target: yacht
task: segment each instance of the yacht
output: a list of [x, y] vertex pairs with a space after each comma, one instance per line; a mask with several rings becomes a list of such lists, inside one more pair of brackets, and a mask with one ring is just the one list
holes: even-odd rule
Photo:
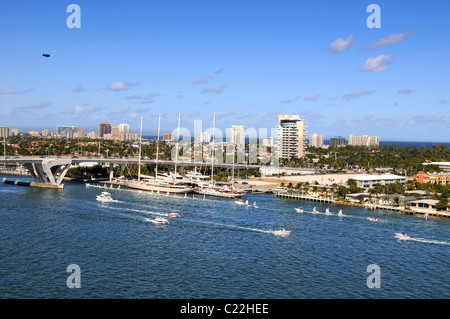
[[[170, 179], [158, 179], [159, 175], [158, 174], [159, 145], [160, 126], [161, 114], [159, 116], [158, 131], [157, 146], [155, 178], [149, 177], [141, 179], [140, 166], [141, 168], [141, 151], [142, 129], [142, 117], [141, 120], [141, 127], [139, 147], [139, 157], [138, 176], [138, 180], [129, 181], [125, 184], [128, 188], [137, 190], [154, 192], [156, 193], [177, 194], [188, 193], [193, 191], [192, 187], [177, 182], [175, 177], [171, 183]], [[177, 176], [176, 169], [175, 165], [175, 172], [174, 176]], [[178, 127], [180, 124], [180, 114], [179, 118]]]
[[[199, 194], [227, 198], [236, 198], [244, 196], [247, 192], [237, 190], [232, 187], [226, 185], [222, 186], [215, 183], [213, 177], [213, 173], [212, 173], [210, 177], [210, 182], [203, 182], [198, 184], [194, 191]], [[214, 149], [215, 133], [214, 135], [215, 129], [215, 111], [213, 117], [212, 139], [212, 143], [213, 147], [212, 146], [211, 161], [211, 173], [214, 172]]]
[[152, 221], [156, 224], [160, 224], [162, 225], [166, 224], [169, 224], [169, 222], [166, 218], [158, 216], [159, 217], [157, 217]]
[[106, 192], [102, 192], [101, 195], [97, 195], [96, 199], [98, 200], [96, 201], [105, 202], [113, 202], [113, 198], [112, 200], [110, 193]]
[[300, 207], [301, 208], [295, 208], [295, 211], [299, 213], [305, 212], [305, 209], [304, 209]]
[[277, 236], [287, 237], [290, 236], [291, 232], [292, 231], [283, 230], [285, 229], [279, 229], [281, 230], [272, 231], [273, 234]]
[[403, 233], [395, 233], [395, 238], [399, 239], [400, 240], [407, 240], [411, 239], [411, 237], [407, 235], [408, 234], [401, 232]]

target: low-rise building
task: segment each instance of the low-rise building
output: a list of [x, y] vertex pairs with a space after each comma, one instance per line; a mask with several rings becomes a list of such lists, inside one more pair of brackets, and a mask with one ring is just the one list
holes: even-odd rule
[[427, 183], [443, 185], [450, 185], [450, 174], [446, 173], [426, 173], [422, 171], [420, 171], [415, 177], [419, 183]]
[[405, 176], [401, 176], [393, 174], [383, 174], [381, 175], [365, 175], [357, 176], [353, 178], [357, 183], [357, 186], [365, 189], [372, 188], [377, 184], [382, 185], [389, 185], [397, 183], [405, 184], [407, 179]]

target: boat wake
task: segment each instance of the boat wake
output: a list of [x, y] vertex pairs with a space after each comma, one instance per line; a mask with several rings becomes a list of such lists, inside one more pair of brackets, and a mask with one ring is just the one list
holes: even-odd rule
[[185, 220], [191, 222], [215, 226], [223, 228], [230, 229], [240, 230], [254, 232], [273, 234], [279, 236], [288, 236], [290, 235], [290, 231], [282, 230], [267, 230], [249, 227], [219, 223], [195, 220]]
[[407, 236], [409, 237], [405, 239], [401, 239], [401, 240], [408, 241], [412, 241], [424, 243], [442, 245], [450, 245], [450, 242], [446, 241], [442, 241], [430, 239], [420, 238], [411, 237]]

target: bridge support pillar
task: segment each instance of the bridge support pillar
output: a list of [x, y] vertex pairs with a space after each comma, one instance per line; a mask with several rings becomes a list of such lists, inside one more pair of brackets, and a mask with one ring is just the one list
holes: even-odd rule
[[25, 166], [28, 170], [36, 182], [29, 186], [48, 188], [64, 188], [62, 182], [66, 174], [72, 163], [71, 159], [45, 159], [38, 163], [25, 163]]

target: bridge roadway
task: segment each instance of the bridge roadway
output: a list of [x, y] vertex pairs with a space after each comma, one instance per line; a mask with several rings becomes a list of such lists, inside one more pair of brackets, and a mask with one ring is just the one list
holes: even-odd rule
[[[51, 156], [16, 156], [10, 157], [6, 157], [0, 158], [0, 162], [9, 163], [22, 163], [28, 170], [36, 182], [30, 186], [53, 188], [64, 188], [62, 182], [68, 170], [73, 164], [86, 163], [95, 163], [110, 164], [110, 176], [112, 179], [113, 165], [130, 165], [139, 163], [139, 158], [86, 157], [67, 157], [61, 156], [57, 157]], [[181, 167], [188, 166], [198, 166], [202, 165], [207, 166], [212, 163], [187, 161], [158, 160], [159, 165], [176, 165]], [[214, 163], [214, 167], [218, 167], [232, 169], [232, 168], [239, 169], [247, 168], [248, 169], [259, 169], [262, 165], [248, 164]], [[141, 159], [141, 164], [156, 164], [156, 159]]]

